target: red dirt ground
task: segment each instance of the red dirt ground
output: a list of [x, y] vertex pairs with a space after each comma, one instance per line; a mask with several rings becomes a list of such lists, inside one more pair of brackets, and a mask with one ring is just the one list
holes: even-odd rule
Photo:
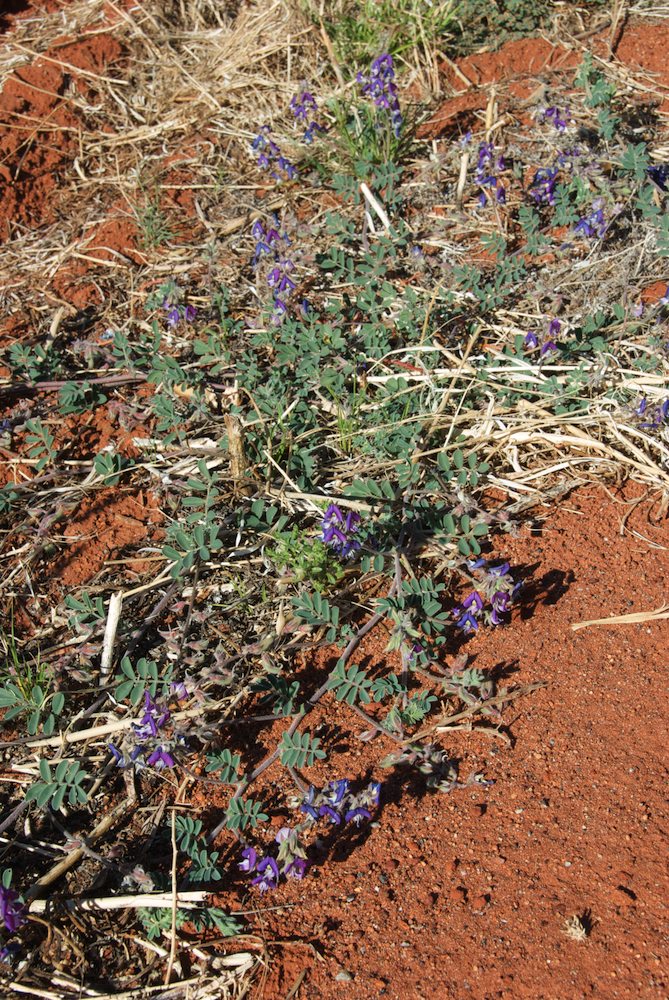
[[[492, 671], [504, 666], [509, 686], [543, 680], [547, 686], [516, 701], [505, 714], [512, 745], [467, 732], [441, 735], [441, 745], [461, 760], [462, 777], [477, 769], [496, 782], [492, 788], [422, 796], [403, 790], [396, 774], [378, 771], [373, 776], [387, 782], [379, 820], [350, 854], [333, 855], [301, 883], [282, 886], [270, 897], [248, 896], [272, 949], [281, 958], [256, 996], [272, 1000], [286, 996], [303, 970], [307, 971], [299, 996], [323, 999], [487, 998], [549, 1000], [579, 998], [665, 998], [669, 992], [669, 911], [666, 844], [669, 816], [666, 740], [669, 727], [666, 648], [669, 620], [571, 630], [580, 621], [655, 609], [664, 603], [669, 585], [669, 526], [665, 515], [635, 487], [613, 494], [594, 486], [583, 488], [541, 524], [499, 542], [498, 554], [509, 559], [527, 583], [510, 626], [475, 636], [465, 648], [475, 666]], [[338, 775], [361, 772], [384, 754], [375, 741], [330, 756]], [[567, 936], [566, 919], [585, 915], [593, 927], [585, 941]], [[382, 653], [382, 641], [364, 645], [361, 656]], [[284, 903], [295, 906], [282, 913], [262, 910]], [[303, 942], [313, 944], [321, 960]]]
[[[668, 620], [570, 630], [576, 621], [655, 609], [665, 601], [669, 582], [669, 533], [666, 517], [651, 500], [637, 505], [638, 488], [611, 496], [596, 486], [583, 489], [539, 527], [499, 541], [498, 552], [520, 569], [527, 586], [510, 626], [475, 636], [465, 648], [477, 667], [509, 671], [509, 685], [544, 680], [546, 687], [515, 702], [505, 717], [512, 745], [475, 733], [442, 734], [442, 745], [462, 759], [462, 775], [476, 768], [496, 783], [490, 788], [419, 797], [404, 788], [396, 773], [376, 773], [387, 782], [380, 815], [349, 854], [340, 843], [322, 867], [315, 866], [303, 883], [284, 885], [269, 898], [248, 894], [254, 927], [264, 934], [274, 961], [252, 995], [270, 1000], [286, 997], [409, 1000], [424, 998], [538, 1000], [665, 998], [669, 995], [669, 916], [666, 843], [669, 822], [666, 739], [669, 726], [666, 643]], [[33, 228], [51, 223], [58, 210], [58, 175], [71, 169], [79, 123], [61, 92], [66, 84], [64, 70], [41, 58], [17, 70], [0, 95], [0, 239], [7, 240], [14, 222]], [[89, 580], [128, 543], [146, 537], [154, 517], [150, 497], [121, 496], [106, 505], [86, 500], [65, 531], [66, 552], [55, 568], [63, 585]], [[459, 66], [475, 87], [452, 98], [432, 117], [433, 135], [456, 115], [485, 107], [489, 82], [506, 82], [515, 101], [531, 95], [545, 69], [563, 72], [575, 62], [540, 39], [512, 44], [499, 53], [471, 57]], [[654, 73], [656, 84], [669, 87], [669, 21], [628, 25], [614, 55], [635, 70]], [[57, 59], [102, 73], [123, 55], [113, 37], [99, 34], [57, 47]], [[383, 756], [377, 742], [328, 749], [340, 774], [357, 773]], [[134, 255], [133, 235], [119, 226], [97, 234], [95, 242]], [[565, 920], [586, 914], [592, 930], [583, 942], [567, 936]], [[86, 290], [63, 281], [58, 294], [78, 307], [85, 304]], [[362, 647], [361, 655], [380, 656], [384, 644], [377, 637]], [[56, 124], [73, 130], [55, 145], [52, 130]], [[334, 707], [327, 704], [316, 720], [324, 723]], [[464, 91], [462, 80], [453, 78], [455, 90]]]

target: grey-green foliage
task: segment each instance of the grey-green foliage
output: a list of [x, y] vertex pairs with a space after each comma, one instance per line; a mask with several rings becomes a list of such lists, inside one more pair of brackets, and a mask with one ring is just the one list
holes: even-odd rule
[[0, 709], [5, 709], [3, 722], [9, 722], [19, 716], [27, 716], [26, 727], [29, 735], [36, 735], [41, 725], [43, 735], [48, 736], [53, 733], [57, 720], [61, 716], [65, 702], [65, 695], [61, 692], [50, 693], [39, 684], [32, 685], [27, 688], [13, 680], [5, 680], [0, 687]]
[[58, 408], [61, 414], [82, 413], [106, 402], [107, 398], [99, 388], [86, 381], [80, 382], [69, 381], [59, 390], [58, 403]]
[[39, 764], [40, 780], [31, 785], [26, 794], [26, 801], [34, 801], [41, 809], [49, 806], [56, 810], [60, 810], [67, 799], [67, 803], [72, 806], [83, 805], [88, 801], [88, 794], [82, 785], [90, 777], [76, 760], [65, 759], [50, 763], [43, 757]]
[[74, 612], [68, 619], [70, 626], [80, 632], [89, 632], [105, 621], [105, 611], [104, 602], [101, 596], [92, 597], [88, 592], [83, 591], [78, 599], [68, 594], [64, 602], [67, 609]]
[[211, 752], [206, 754], [206, 762], [205, 769], [208, 774], [215, 774], [220, 781], [224, 783], [234, 783], [237, 779], [238, 773], [241, 763], [241, 756], [237, 753], [233, 754], [226, 748], [221, 751]]
[[129, 700], [134, 706], [140, 703], [145, 691], [149, 692], [152, 698], [163, 697], [168, 694], [173, 668], [171, 664], [165, 667], [161, 677], [158, 665], [155, 661], [142, 657], [134, 665], [128, 656], [123, 656], [120, 665], [120, 671], [116, 673], [115, 678], [116, 685], [115, 696], [118, 701]]
[[8, 484], [0, 488], [0, 515], [9, 514], [19, 500], [20, 494], [12, 485]]
[[192, 568], [197, 560], [206, 561], [223, 546], [214, 508], [220, 497], [220, 491], [217, 486], [218, 476], [208, 469], [205, 460], [201, 458], [197, 465], [198, 475], [190, 477], [186, 483], [187, 495], [182, 498], [181, 503], [184, 512], [182, 520], [178, 519], [171, 524], [167, 532], [168, 544], [163, 546], [163, 555], [174, 563], [170, 574], [175, 578]]
[[300, 689], [299, 681], [288, 679], [275, 672], [270, 672], [258, 678], [253, 684], [253, 689], [262, 693], [260, 705], [271, 705], [273, 713], [278, 716], [285, 716], [292, 715], [296, 709], [296, 704]]
[[290, 532], [282, 535], [275, 546], [266, 550], [266, 554], [279, 569], [285, 568], [290, 569], [296, 583], [307, 581], [318, 591], [331, 588], [341, 579], [343, 572], [341, 565], [327, 546], [322, 541], [301, 533], [295, 525]]
[[39, 417], [26, 421], [26, 443], [28, 447], [28, 458], [36, 461], [35, 468], [37, 472], [41, 472], [47, 465], [53, 462], [56, 456], [55, 437]]
[[205, 840], [202, 836], [202, 821], [194, 819], [190, 816], [176, 816], [176, 837], [179, 850], [186, 854], [191, 859], [191, 866], [188, 872], [188, 880], [192, 883], [203, 883], [220, 880], [222, 875], [217, 866], [220, 852], [209, 850]]
[[312, 766], [316, 759], [325, 759], [327, 754], [319, 748], [321, 740], [317, 738], [313, 738], [306, 732], [302, 734], [295, 732], [292, 736], [284, 731], [280, 744], [281, 752], [280, 759], [284, 765], [301, 769], [307, 766]]
[[345, 665], [339, 661], [331, 673], [328, 682], [328, 689], [333, 692], [337, 700], [343, 701], [352, 706], [357, 702], [365, 704], [369, 703], [371, 699], [370, 690], [374, 683], [368, 678], [366, 672], [354, 664], [347, 669]]
[[57, 719], [61, 716], [66, 699], [62, 692], [54, 690], [53, 674], [39, 658], [27, 658], [20, 656], [13, 633], [4, 640], [5, 659], [0, 672], [0, 709], [5, 709], [4, 723], [22, 717], [26, 718], [26, 727], [29, 735], [35, 736], [40, 728], [45, 736], [51, 735], [55, 728]]
[[[209, 929], [215, 929], [224, 937], [229, 937], [241, 933], [243, 926], [239, 920], [217, 907], [203, 907], [189, 910], [177, 909], [175, 927], [179, 930], [188, 922], [192, 923], [198, 931]], [[149, 940], [155, 940], [165, 935], [169, 935], [172, 928], [172, 909], [168, 907], [141, 907], [136, 910]]]
[[334, 642], [339, 624], [339, 608], [332, 604], [318, 593], [310, 594], [305, 593], [294, 596], [291, 601], [294, 615], [311, 626], [327, 626], [326, 642]]
[[242, 831], [248, 827], [255, 828], [259, 823], [268, 821], [269, 816], [263, 812], [264, 804], [260, 801], [244, 798], [240, 796], [232, 799], [226, 811], [226, 820], [225, 824], [228, 829]]
[[134, 461], [118, 454], [107, 451], [103, 451], [94, 457], [94, 470], [103, 480], [105, 486], [116, 486], [120, 480], [123, 473], [134, 467]]

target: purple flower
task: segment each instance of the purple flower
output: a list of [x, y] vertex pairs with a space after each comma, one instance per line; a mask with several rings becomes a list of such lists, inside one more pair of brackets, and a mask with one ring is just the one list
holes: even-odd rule
[[341, 779], [329, 783], [329, 785], [326, 791], [326, 796], [328, 800], [332, 805], [336, 805], [340, 804], [344, 797], [348, 793], [350, 782], [346, 779]]
[[160, 728], [166, 724], [170, 717], [170, 713], [168, 709], [160, 710], [147, 689], [144, 697], [145, 703], [145, 711], [143, 716], [141, 717], [139, 725], [133, 723], [133, 728], [136, 734], [141, 740], [150, 737], [156, 737]]
[[238, 864], [239, 869], [245, 872], [252, 872], [256, 870], [257, 857], [257, 853], [254, 848], [248, 847], [243, 850], [242, 855], [244, 860]]
[[637, 407], [635, 413], [639, 416], [644, 416], [647, 406], [647, 398], [643, 397]]
[[319, 809], [319, 816], [323, 817], [327, 816], [333, 824], [338, 825], [341, 823], [341, 817], [339, 812], [331, 806], [326, 804], [322, 804]]
[[580, 218], [574, 227], [574, 234], [581, 234], [587, 238], [592, 238], [597, 237], [601, 239], [605, 234], [607, 228], [602, 209], [597, 207], [590, 215]]
[[322, 530], [321, 540], [328, 545], [342, 558], [346, 558], [361, 548], [361, 544], [354, 536], [359, 529], [360, 521], [360, 515], [353, 511], [349, 511], [345, 516], [336, 504], [329, 504], [321, 524]]
[[524, 339], [524, 344], [527, 348], [531, 349], [535, 349], [538, 345], [538, 338], [536, 332], [531, 330], [532, 331], [528, 331]]
[[295, 168], [282, 154], [280, 148], [276, 142], [270, 138], [271, 130], [269, 126], [263, 125], [251, 144], [252, 150], [258, 153], [257, 164], [263, 169], [270, 169], [270, 167], [278, 167], [279, 173], [276, 169], [272, 171], [272, 176], [278, 180], [282, 180], [281, 171], [290, 179], [298, 175]]
[[193, 322], [197, 314], [197, 308], [191, 305], [187, 305], [184, 310], [184, 320], [189, 323]]
[[310, 115], [311, 111], [315, 112], [318, 110], [316, 101], [311, 92], [306, 90], [302, 90], [299, 96], [295, 95], [290, 102], [290, 108], [297, 121], [306, 122]]
[[504, 620], [501, 616], [507, 612], [509, 607], [510, 599], [508, 592], [504, 591], [496, 591], [491, 598], [492, 610], [490, 617], [490, 621], [495, 625], [501, 624]]
[[0, 886], [0, 919], [3, 923], [6, 930], [11, 934], [18, 930], [26, 921], [26, 909], [24, 904], [19, 901], [19, 895], [17, 891], [13, 889]]
[[541, 357], [545, 356], [548, 352], [558, 350], [557, 346], [553, 340], [549, 340], [544, 342], [541, 348], [540, 353]]
[[372, 98], [376, 108], [389, 112], [391, 123], [395, 137], [399, 139], [402, 123], [402, 118], [396, 85], [394, 68], [392, 56], [384, 53], [372, 62], [369, 77], [365, 77], [362, 73], [358, 73], [357, 80], [362, 86], [362, 93]]
[[497, 578], [504, 576], [510, 571], [510, 565], [508, 561], [501, 564], [497, 567], [490, 567], [487, 571], [490, 576]]
[[530, 193], [537, 203], [541, 204], [543, 203], [553, 205], [555, 201], [554, 189], [557, 181], [558, 170], [557, 166], [552, 168], [539, 168], [536, 172], [529, 189]]
[[456, 623], [456, 626], [464, 631], [464, 632], [469, 633], [478, 629], [479, 623], [471, 612], [466, 612], [459, 617]]
[[0, 962], [7, 964], [10, 964], [16, 958], [20, 951], [20, 944], [15, 940], [4, 945], [0, 950]]
[[561, 322], [556, 318], [550, 321], [549, 328], [549, 336], [555, 336], [559, 335], [561, 328]]
[[109, 742], [108, 748], [114, 758], [116, 763], [119, 768], [124, 768], [126, 765], [126, 761], [124, 756], [120, 750], [113, 744]]
[[559, 132], [564, 132], [571, 117], [568, 109], [565, 109], [561, 116], [558, 107], [549, 107], [543, 111], [542, 116], [545, 121], [550, 121]]
[[379, 782], [371, 781], [368, 787], [368, 792], [370, 796], [371, 800], [374, 805], [378, 806], [380, 799], [381, 790], [382, 784]]
[[288, 877], [298, 880], [301, 880], [304, 876], [308, 867], [308, 860], [298, 857], [291, 860], [284, 869], [284, 874]]
[[272, 857], [265, 857], [258, 865], [257, 870], [258, 874], [251, 882], [252, 885], [257, 885], [260, 891], [263, 892], [277, 887], [280, 875], [277, 863]]
[[483, 608], [483, 600], [477, 591], [473, 591], [462, 603], [462, 609], [468, 610], [474, 607], [476, 611], [473, 613], [480, 612]]
[[162, 746], [158, 746], [147, 759], [147, 764], [150, 766], [155, 766], [157, 770], [161, 770], [164, 768], [171, 768], [175, 767], [175, 760]]
[[180, 314], [178, 306], [173, 306], [169, 304], [164, 304], [167, 311], [167, 321], [170, 327], [174, 327], [179, 324], [180, 318]]
[[313, 142], [315, 132], [326, 132], [327, 128], [312, 120], [304, 133], [303, 138], [307, 144], [312, 144]]
[[371, 818], [371, 814], [367, 809], [360, 807], [356, 807], [346, 812], [345, 817], [345, 822], [353, 822], [359, 826], [363, 820]]
[[186, 684], [183, 682], [173, 682], [169, 685], [171, 690], [179, 701], [187, 700], [189, 696]]
[[316, 790], [314, 786], [311, 786], [300, 804], [300, 810], [305, 813], [314, 820], [318, 820], [318, 813], [314, 805]]

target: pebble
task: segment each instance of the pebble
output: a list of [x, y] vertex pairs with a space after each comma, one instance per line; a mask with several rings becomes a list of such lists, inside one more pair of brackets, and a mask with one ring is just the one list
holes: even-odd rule
[[464, 886], [460, 885], [461, 886], [456, 886], [450, 889], [448, 894], [450, 899], [455, 902], [463, 903], [466, 899], [467, 895], [467, 891]]
[[490, 902], [490, 896], [486, 894], [482, 894], [476, 896], [471, 899], [470, 904], [473, 912], [478, 913], [483, 912]]
[[342, 968], [335, 976], [336, 981], [343, 982], [352, 982], [354, 977], [351, 973], [346, 970]]

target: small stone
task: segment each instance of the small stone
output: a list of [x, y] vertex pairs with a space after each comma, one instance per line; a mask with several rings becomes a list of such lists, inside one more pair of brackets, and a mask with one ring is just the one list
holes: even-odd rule
[[336, 981], [343, 982], [352, 982], [354, 978], [352, 974], [344, 969], [342, 967], [335, 977]]

